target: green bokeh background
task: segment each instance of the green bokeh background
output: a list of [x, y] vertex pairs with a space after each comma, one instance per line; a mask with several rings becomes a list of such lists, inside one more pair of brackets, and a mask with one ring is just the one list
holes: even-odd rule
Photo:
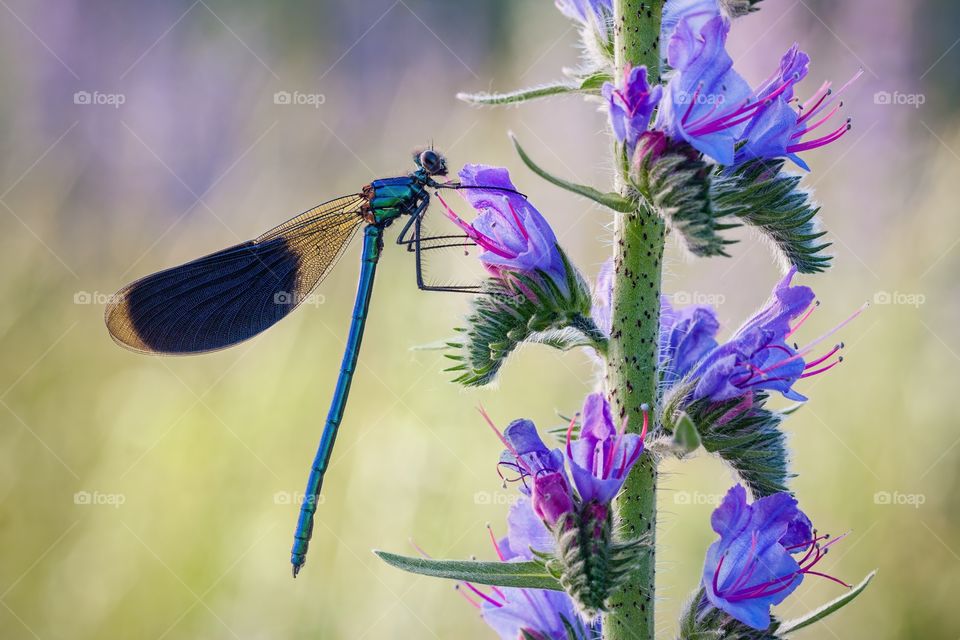
[[[503, 531], [508, 500], [495, 471], [498, 443], [473, 410], [481, 402], [499, 422], [524, 415], [550, 426], [592, 387], [587, 355], [525, 348], [506, 367], [496, 390], [465, 391], [449, 383], [440, 352], [413, 349], [448, 337], [466, 309], [466, 298], [417, 292], [410, 257], [390, 247], [382, 263], [361, 360], [305, 573], [291, 581], [287, 559], [296, 505], [321, 428], [346, 331], [357, 271], [354, 246], [322, 289], [323, 303], [303, 309], [266, 334], [232, 350], [202, 357], [159, 359], [128, 353], [111, 342], [102, 323], [104, 297], [139, 276], [245, 239], [324, 199], [354, 191], [372, 178], [406, 172], [411, 148], [434, 141], [454, 166], [479, 161], [510, 166], [518, 185], [551, 221], [572, 257], [591, 277], [609, 252], [609, 213], [543, 184], [517, 162], [504, 133], [512, 129], [543, 164], [580, 181], [604, 186], [613, 178], [603, 115], [573, 98], [504, 110], [476, 110], [454, 100], [456, 90], [507, 89], [549, 80], [576, 61], [576, 33], [547, 0], [497, 1], [391, 0], [263, 3], [208, 0], [157, 3], [7, 0], [0, 5], [0, 503], [0, 638], [489, 638], [491, 633], [448, 583], [401, 574], [377, 562], [371, 548], [410, 552], [410, 538], [435, 555], [492, 557], [484, 523]], [[800, 385], [812, 401], [789, 421], [798, 497], [821, 529], [852, 534], [823, 562], [829, 572], [854, 581], [878, 567], [879, 577], [858, 603], [802, 636], [809, 638], [955, 638], [960, 636], [960, 521], [956, 504], [960, 433], [957, 420], [960, 229], [956, 194], [960, 147], [957, 113], [960, 11], [949, 2], [764, 0], [764, 10], [736, 23], [730, 45], [739, 69], [754, 83], [766, 77], [787, 45], [798, 39], [815, 60], [800, 94], [810, 94], [823, 79], [844, 80], [862, 66], [866, 73], [844, 98], [855, 127], [842, 142], [808, 155], [836, 259], [830, 275], [808, 279], [823, 302], [801, 337], [814, 338], [868, 299], [879, 303], [842, 333], [848, 348], [843, 367]], [[672, 638], [678, 609], [698, 578], [713, 505], [733, 481], [728, 470], [702, 455], [689, 464], [666, 463], [661, 491], [658, 603], [661, 636]], [[665, 290], [692, 301], [713, 301], [728, 332], [763, 301], [779, 274], [762, 242], [743, 232], [731, 258], [691, 261], [670, 246]], [[779, 610], [785, 616], [801, 613], [840, 593], [832, 583], [810, 579]], [[278, 90], [325, 96], [319, 107], [274, 104]], [[124, 95], [122, 106], [75, 104], [78, 91]], [[883, 104], [874, 94], [923, 95], [923, 105]]]

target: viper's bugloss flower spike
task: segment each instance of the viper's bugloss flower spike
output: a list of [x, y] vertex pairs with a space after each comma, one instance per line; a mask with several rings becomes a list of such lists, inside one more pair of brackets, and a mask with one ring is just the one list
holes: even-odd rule
[[648, 412], [644, 412], [644, 427], [641, 435], [624, 433], [625, 423], [618, 428], [614, 422], [609, 402], [602, 393], [594, 393], [587, 396], [580, 417], [581, 427], [575, 439], [571, 437], [572, 429], [567, 431], [566, 454], [574, 484], [582, 501], [609, 504], [620, 491], [626, 478], [644, 449], [644, 440], [649, 422]]
[[[483, 620], [504, 640], [528, 637], [545, 640], [591, 640], [599, 635], [599, 623], [591, 626], [579, 615], [571, 597], [563, 592], [548, 590], [501, 587], [482, 587], [464, 581], [458, 584], [458, 590], [471, 605], [478, 609]], [[539, 519], [534, 515], [530, 500], [523, 496], [509, 510], [507, 535], [498, 541], [490, 527], [490, 535], [496, 556], [503, 562], [524, 561], [534, 559], [533, 550], [551, 554], [555, 547], [554, 538]]]
[[648, 74], [645, 66], [625, 68], [624, 76], [615, 84], [606, 81], [602, 88], [602, 94], [607, 106], [610, 125], [618, 142], [625, 146], [628, 158], [632, 158], [639, 140], [648, 130], [652, 113], [660, 101], [663, 89], [661, 85], [651, 87], [648, 81]]
[[818, 535], [807, 516], [798, 508], [796, 499], [786, 493], [777, 493], [748, 504], [746, 491], [740, 484], [731, 488], [711, 518], [711, 525], [720, 538], [710, 546], [706, 555], [701, 582], [710, 604], [754, 629], [763, 630], [771, 626], [770, 607], [782, 602], [799, 586], [805, 575], [821, 576], [845, 586], [850, 586], [836, 578], [814, 570], [832, 545], [844, 537], [830, 539], [829, 535]]

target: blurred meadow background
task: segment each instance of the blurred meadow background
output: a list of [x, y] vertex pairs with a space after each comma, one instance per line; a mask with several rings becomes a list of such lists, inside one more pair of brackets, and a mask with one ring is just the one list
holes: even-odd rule
[[[454, 100], [457, 90], [505, 90], [553, 79], [577, 60], [575, 31], [547, 0], [385, 0], [304, 2], [0, 0], [0, 444], [0, 638], [490, 638], [491, 633], [448, 583], [402, 574], [379, 563], [371, 548], [409, 553], [411, 539], [436, 556], [493, 558], [484, 524], [502, 533], [511, 492], [501, 489], [495, 466], [500, 446], [474, 410], [481, 402], [500, 424], [522, 415], [551, 426], [593, 386], [587, 355], [529, 347], [506, 366], [497, 390], [464, 391], [449, 382], [440, 352], [413, 349], [449, 337], [468, 306], [464, 296], [417, 292], [411, 258], [390, 245], [382, 262], [362, 355], [305, 571], [293, 582], [288, 557], [296, 509], [334, 384], [356, 284], [358, 245], [351, 248], [312, 304], [250, 343], [210, 356], [162, 359], [139, 356], [115, 346], [102, 324], [105, 298], [130, 280], [257, 235], [305, 208], [410, 168], [410, 150], [433, 142], [456, 168], [467, 162], [502, 164], [554, 225], [564, 246], [591, 278], [608, 254], [608, 213], [541, 182], [519, 164], [505, 135], [511, 129], [544, 166], [583, 182], [604, 186], [613, 179], [603, 115], [576, 98], [504, 110], [476, 110]], [[806, 634], [807, 638], [957, 638], [960, 634], [959, 428], [956, 407], [960, 362], [960, 220], [956, 196], [960, 165], [960, 6], [946, 0], [764, 0], [761, 11], [735, 23], [731, 47], [739, 69], [753, 83], [766, 78], [790, 43], [799, 41], [815, 61], [800, 94], [866, 70], [844, 99], [855, 128], [842, 142], [807, 155], [836, 260], [829, 275], [809, 279], [823, 303], [804, 332], [811, 339], [869, 299], [876, 304], [842, 333], [848, 347], [844, 366], [800, 385], [812, 401], [788, 422], [801, 504], [822, 530], [853, 533], [825, 562], [829, 572], [854, 582], [876, 567], [880, 575], [859, 602]], [[659, 607], [662, 638], [673, 637], [677, 610], [699, 578], [703, 554], [712, 539], [708, 514], [733, 479], [721, 464], [702, 455], [690, 464], [667, 463], [661, 487]], [[716, 303], [728, 333], [764, 300], [779, 275], [764, 245], [743, 232], [729, 259], [690, 261], [672, 246], [665, 289], [679, 301]], [[837, 595], [837, 586], [810, 578], [779, 612], [797, 615]]]

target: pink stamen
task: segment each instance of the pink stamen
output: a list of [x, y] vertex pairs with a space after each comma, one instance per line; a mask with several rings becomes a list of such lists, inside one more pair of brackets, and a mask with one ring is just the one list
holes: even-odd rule
[[806, 321], [812, 314], [819, 305], [819, 301], [814, 301], [807, 310], [801, 317], [798, 321], [784, 337], [785, 340], [795, 333]]
[[580, 414], [575, 414], [571, 420], [566, 433], [566, 449], [568, 457], [572, 459], [573, 456], [571, 442], [573, 429], [575, 425], [577, 417]]
[[861, 307], [846, 319], [824, 334], [806, 345], [805, 347], [789, 358], [780, 361], [769, 368], [760, 370], [759, 373], [766, 374], [791, 362], [797, 359], [801, 359], [820, 343], [833, 335], [860, 315], [870, 304], [865, 302]]
[[[619, 467], [617, 477], [623, 478], [628, 460], [635, 460], [641, 454], [644, 447], [644, 441], [648, 431], [649, 423], [649, 406], [645, 403], [640, 406], [643, 413], [643, 421], [641, 431], [637, 445], [628, 457], [625, 446], [623, 449], [623, 457]], [[621, 439], [625, 433], [626, 425], [626, 417], [622, 423], [623, 430], [620, 435]]]
[[[748, 113], [768, 104], [794, 84], [794, 80], [785, 81], [785, 82], [769, 95], [763, 99], [746, 105], [730, 113], [723, 116], [695, 131], [690, 131], [691, 135], [704, 135], [732, 127], [752, 118], [754, 114]], [[734, 118], [739, 118], [732, 122]]]
[[418, 553], [422, 556], [427, 559], [431, 559], [431, 556], [424, 551], [412, 538], [408, 541]]
[[[826, 94], [821, 98], [816, 107], [806, 114], [802, 119], [798, 121], [798, 124], [804, 120], [809, 118], [825, 108], [835, 100], [855, 81], [865, 72], [861, 69], [838, 90], [834, 92], [828, 90]], [[829, 83], [825, 83], [825, 86], [829, 87]], [[823, 100], [829, 96], [829, 99]]]
[[602, 474], [604, 465], [603, 446], [599, 441], [595, 447], [592, 463], [591, 474], [597, 477], [603, 477], [598, 474], [598, 467], [601, 474]]
[[488, 414], [482, 406], [478, 406], [478, 411], [487, 423], [507, 449], [515, 458], [519, 466], [529, 475], [534, 475], [534, 473], [526, 464], [513, 446], [506, 440], [504, 436], [497, 428]]
[[788, 552], [794, 549], [807, 548], [811, 547], [821, 540], [826, 540], [830, 538], [829, 533], [821, 536], [817, 536], [812, 540], [795, 545], [790, 546], [785, 548]]
[[830, 370], [831, 369], [843, 362], [843, 358], [839, 358], [838, 360], [828, 365], [816, 370], [806, 372], [801, 375], [799, 379], [815, 376]]
[[496, 553], [500, 561], [504, 563], [505, 558], [499, 546], [499, 544], [492, 529], [492, 527], [488, 522], [487, 529], [492, 543]]
[[738, 588], [744, 581], [740, 579], [729, 589], [722, 593], [716, 590], [719, 572], [723, 559], [720, 562], [714, 576], [714, 588], [716, 593], [729, 600], [736, 601], [751, 599], [761, 597], [768, 597], [791, 587], [795, 578], [799, 575], [813, 575], [825, 578], [851, 589], [850, 585], [839, 579], [824, 573], [811, 570], [826, 556], [828, 548], [848, 535], [844, 534], [829, 540], [825, 545], [819, 545], [817, 541], [829, 539], [828, 535], [816, 536], [813, 540], [786, 548], [788, 550], [805, 547], [809, 547], [804, 557], [798, 561], [799, 570], [782, 577], [746, 588]]
[[691, 98], [690, 103], [684, 115], [681, 119], [681, 123], [685, 123], [697, 101], [701, 89], [703, 85], [702, 81], [698, 86]]
[[735, 591], [743, 586], [749, 579], [752, 575], [757, 565], [755, 556], [757, 544], [757, 536], [755, 531], [751, 536], [751, 543], [748, 555], [748, 570], [743, 572], [730, 588], [731, 591]]
[[512, 203], [508, 198], [507, 203], [517, 225], [518, 229], [524, 238], [525, 240], [529, 240], [529, 235], [525, 227], [515, 209]]
[[798, 139], [821, 126], [833, 117], [840, 109], [842, 105], [836, 105], [829, 113], [816, 123], [800, 130], [799, 130], [791, 136], [791, 139]]
[[[610, 477], [610, 473], [614, 467], [614, 460], [617, 455], [617, 451], [623, 441], [623, 435], [627, 429], [627, 421], [625, 417], [620, 423], [620, 427], [615, 428], [613, 432], [613, 438], [608, 439], [603, 445], [607, 451], [604, 457], [603, 466], [604, 470], [603, 479], [605, 480]], [[623, 454], [626, 455], [626, 450]]]
[[835, 354], [843, 348], [845, 344], [841, 343], [834, 346], [834, 348], [825, 355], [813, 361], [806, 364], [805, 368], [808, 369], [817, 366]]
[[780, 351], [788, 355], [792, 355], [793, 351], [786, 347], [782, 345], [772, 344], [774, 345], [768, 345], [758, 349], [756, 353], [759, 353], [766, 350], [775, 350]]
[[[830, 86], [831, 82], [826, 82], [799, 108], [805, 113], [798, 119], [798, 124], [809, 118], [821, 107], [823, 103], [832, 93]], [[816, 103], [811, 108], [811, 104], [816, 99]]]
[[684, 125], [690, 128], [697, 127], [704, 123], [708, 121], [719, 108], [721, 106], [719, 103], [715, 103], [709, 112], [692, 122]]
[[846, 123], [831, 133], [818, 139], [799, 144], [787, 146], [788, 153], [796, 153], [813, 149], [829, 144], [843, 137], [851, 128], [849, 119]]
[[481, 591], [470, 582], [463, 582], [462, 584], [466, 585], [472, 592], [484, 600], [497, 608], [500, 608], [504, 605]]
[[852, 588], [852, 585], [845, 582], [833, 576], [826, 574], [818, 572], [812, 571], [808, 571], [806, 575], [813, 575], [825, 578], [843, 586], [847, 588]]
[[644, 447], [644, 443], [641, 439], [628, 458], [624, 448], [624, 456], [620, 467], [618, 470], [618, 477], [623, 478], [626, 469], [628, 459], [634, 460], [641, 454]]
[[481, 609], [480, 603], [475, 600], [466, 593], [460, 588], [460, 584], [458, 583], [454, 587], [457, 592], [472, 606], [477, 609]]
[[474, 226], [468, 223], [452, 210], [439, 194], [435, 195], [443, 207], [449, 219], [459, 226], [463, 231], [483, 249], [504, 258], [511, 259], [516, 258], [516, 255], [509, 253], [496, 243], [495, 240], [478, 231]]
[[726, 553], [721, 556], [716, 569], [713, 576], [712, 581], [712, 587], [715, 594], [720, 595], [720, 591], [718, 585], [719, 575], [722, 568]]

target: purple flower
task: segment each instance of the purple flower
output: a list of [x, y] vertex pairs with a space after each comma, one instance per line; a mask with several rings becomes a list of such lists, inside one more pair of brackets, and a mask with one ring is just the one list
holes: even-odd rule
[[449, 218], [483, 249], [480, 259], [491, 274], [501, 277], [510, 272], [531, 275], [541, 270], [564, 292], [566, 292], [566, 270], [556, 237], [548, 223], [523, 195], [517, 192], [505, 168], [474, 164], [464, 167], [459, 173], [461, 184], [466, 188], [459, 191], [478, 214], [472, 225], [463, 220], [438, 196]]
[[[549, 450], [540, 437], [533, 422], [525, 419], [519, 419], [512, 422], [504, 431], [501, 437], [507, 448], [506, 455], [501, 460], [501, 465], [505, 465], [518, 472], [524, 483], [525, 493], [529, 493], [532, 501], [533, 510], [551, 530], [575, 510], [574, 498], [563, 467], [563, 454], [559, 449]], [[526, 486], [526, 481], [529, 477], [532, 482], [532, 488]]]
[[707, 599], [712, 605], [752, 628], [762, 630], [770, 626], [770, 607], [780, 603], [792, 593], [807, 574], [822, 576], [848, 587], [843, 581], [812, 570], [827, 553], [828, 548], [844, 536], [825, 542], [830, 536], [818, 536], [811, 527], [809, 518], [798, 508], [796, 499], [786, 493], [778, 493], [756, 500], [752, 505], [747, 502], [746, 490], [739, 484], [731, 488], [711, 518], [712, 529], [721, 537], [710, 546], [706, 555], [702, 579]]
[[632, 158], [640, 136], [647, 132], [652, 114], [661, 98], [662, 86], [651, 87], [648, 82], [647, 70], [645, 66], [626, 68], [622, 83], [615, 85], [609, 82], [603, 83], [602, 94], [607, 103], [610, 124], [618, 141], [626, 145], [628, 157]]
[[555, 5], [566, 16], [579, 22], [584, 25], [591, 25], [605, 29], [613, 13], [612, 0], [555, 0]]
[[733, 62], [725, 48], [729, 24], [722, 15], [717, 15], [704, 21], [699, 14], [680, 17], [667, 45], [667, 59], [673, 71], [658, 111], [655, 127], [677, 140], [684, 140], [702, 153], [725, 165], [733, 164], [735, 145], [748, 123], [735, 112], [737, 106], [750, 101], [752, 91], [744, 79], [732, 68]]
[[[803, 401], [807, 399], [792, 388], [798, 380], [825, 372], [843, 360], [838, 358], [828, 363], [843, 347], [840, 343], [824, 355], [808, 362], [804, 358], [814, 347], [858, 315], [859, 311], [829, 332], [801, 349], [786, 342], [815, 309], [813, 291], [806, 286], [790, 285], [797, 269], [793, 268], [777, 285], [768, 304], [751, 318], [724, 344], [712, 350], [698, 365], [691, 375], [697, 379], [692, 399], [709, 398], [715, 401], [723, 401], [742, 396], [750, 392], [764, 390], [778, 391], [790, 400]], [[799, 323], [791, 324], [799, 316]]]
[[686, 19], [696, 33], [710, 20], [722, 15], [718, 0], [668, 0], [663, 7], [661, 26], [661, 41], [667, 43], [670, 39], [681, 19]]
[[586, 503], [592, 502], [607, 505], [618, 494], [630, 471], [644, 449], [644, 439], [648, 425], [648, 413], [644, 411], [644, 422], [641, 434], [626, 434], [622, 428], [618, 429], [613, 420], [609, 403], [601, 392], [587, 395], [581, 415], [581, 428], [576, 440], [571, 439], [572, 424], [567, 436], [566, 452], [574, 484], [582, 501]]
[[768, 159], [787, 157], [805, 170], [809, 170], [808, 165], [796, 154], [823, 146], [840, 139], [850, 128], [849, 118], [830, 132], [815, 139], [804, 141], [804, 136], [828, 123], [839, 112], [840, 104], [834, 104], [841, 93], [862, 74], [862, 69], [838, 91], [832, 92], [830, 82], [826, 83], [805, 103], [796, 110], [790, 104], [794, 102], [793, 86], [808, 74], [809, 58], [795, 43], [781, 59], [780, 69], [756, 91], [760, 103], [742, 136], [742, 145], [737, 149], [735, 162], [739, 164], [754, 159]]
[[719, 323], [715, 310], [710, 306], [692, 305], [675, 309], [666, 297], [662, 297], [661, 304], [659, 339], [659, 364], [662, 385], [669, 388], [693, 370], [696, 365], [718, 346], [716, 338], [719, 328]]
[[[599, 635], [599, 624], [592, 626], [586, 624], [578, 613], [572, 600], [565, 592], [548, 590], [489, 587], [482, 589], [470, 583], [461, 583], [460, 593], [478, 610], [486, 623], [504, 640], [515, 640], [525, 633], [539, 640], [569, 640], [567, 626], [574, 631], [576, 640], [588, 640]], [[551, 553], [555, 547], [554, 538], [533, 512], [530, 500], [524, 497], [514, 504], [509, 511], [507, 536], [497, 541], [491, 530], [491, 536], [497, 556], [502, 562], [525, 561], [534, 558], [531, 549]]]
[[755, 159], [789, 158], [806, 170], [809, 166], [796, 154], [837, 141], [850, 129], [849, 119], [826, 135], [804, 141], [804, 136], [829, 122], [839, 109], [836, 99], [848, 85], [862, 75], [862, 70], [837, 92], [832, 92], [827, 82], [813, 97], [796, 110], [791, 105], [795, 102], [794, 85], [807, 75], [810, 59], [795, 43], [781, 59], [778, 70], [754, 91], [732, 68], [732, 60], [724, 48], [730, 24], [713, 3], [703, 0], [688, 0], [667, 6], [664, 33], [667, 43], [667, 58], [674, 71], [668, 85], [654, 126], [677, 140], [683, 139], [696, 149], [721, 164], [731, 166]]

